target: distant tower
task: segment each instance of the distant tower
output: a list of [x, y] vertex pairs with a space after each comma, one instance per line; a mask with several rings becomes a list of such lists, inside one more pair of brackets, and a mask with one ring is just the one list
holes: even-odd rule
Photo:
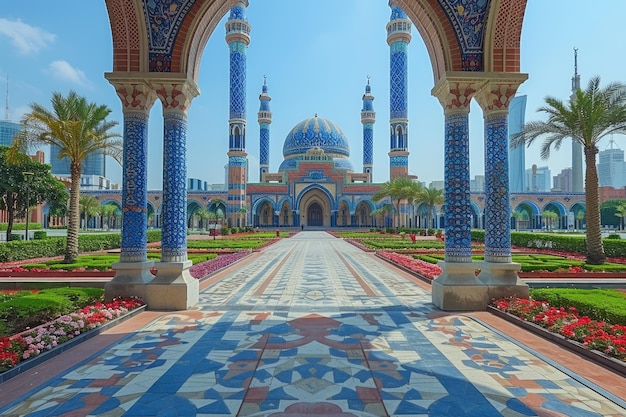
[[227, 215], [230, 226], [243, 226], [233, 222], [241, 220], [239, 213], [246, 203], [246, 188], [247, 154], [245, 150], [246, 120], [246, 53], [250, 40], [250, 26], [245, 18], [245, 10], [248, 5], [248, 0], [239, 0], [235, 6], [230, 10], [230, 15], [226, 23], [226, 41], [229, 46], [230, 54], [230, 104], [229, 125], [228, 178], [228, 190]]
[[[584, 192], [583, 179], [583, 154], [582, 145], [578, 142], [572, 139], [572, 191], [578, 193]], [[572, 78], [572, 95], [570, 100], [574, 100], [576, 91], [580, 89], [580, 76], [577, 71], [577, 48], [574, 48], [574, 75]]]
[[259, 181], [263, 182], [263, 174], [269, 172], [269, 155], [270, 125], [272, 121], [272, 114], [269, 103], [272, 100], [268, 93], [266, 82], [266, 77], [264, 77], [264, 83], [262, 88], [262, 92], [259, 97], [260, 102], [260, 106], [258, 114], [258, 121], [260, 128], [260, 157], [259, 161], [260, 175]]
[[5, 120], [0, 122], [0, 145], [5, 146], [10, 146], [13, 144], [14, 136], [19, 132], [21, 127], [19, 123], [14, 123], [9, 120], [9, 79], [7, 75], [6, 88]]
[[365, 93], [362, 98], [363, 106], [361, 113], [361, 121], [363, 125], [363, 172], [368, 174], [369, 178], [369, 182], [373, 182], [373, 130], [375, 121], [376, 113], [374, 110], [373, 105], [374, 96], [371, 95], [370, 78], [368, 75], [368, 80], [365, 89]]
[[412, 24], [403, 10], [392, 0], [389, 4], [392, 11], [390, 21], [387, 25], [387, 42], [390, 47], [390, 150], [389, 154], [390, 160], [390, 179], [408, 176], [408, 84], [407, 80], [408, 68], [408, 45], [411, 40], [411, 28]]
[[[509, 189], [511, 193], [520, 193], [526, 191], [525, 180], [525, 146], [521, 145], [513, 148], [509, 148]], [[524, 94], [523, 96], [515, 96], [511, 101], [509, 107], [509, 129], [509, 138], [520, 132], [525, 122], [525, 111], [527, 98]]]

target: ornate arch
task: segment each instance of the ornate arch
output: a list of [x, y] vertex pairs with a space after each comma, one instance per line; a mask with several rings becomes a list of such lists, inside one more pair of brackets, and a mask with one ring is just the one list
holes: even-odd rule
[[[461, 7], [453, 0], [394, 0], [412, 21], [424, 42], [429, 55], [435, 84], [449, 72], [463, 71], [519, 73], [520, 65], [520, 43], [522, 26], [527, 0], [493, 0], [482, 2], [470, 2]], [[186, 78], [197, 82], [201, 57], [209, 38], [225, 14], [236, 4], [238, 0], [171, 0], [165, 8], [160, 4], [147, 8], [147, 0], [105, 0], [111, 26], [113, 45], [113, 71], [118, 72], [166, 72], [186, 74]]]

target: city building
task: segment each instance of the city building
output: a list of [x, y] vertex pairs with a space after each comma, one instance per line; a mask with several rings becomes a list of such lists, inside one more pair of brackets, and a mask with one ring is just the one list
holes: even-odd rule
[[[513, 148], [509, 148], [509, 175], [510, 193], [516, 193], [527, 191], [526, 183], [525, 166], [525, 146], [521, 145]], [[525, 121], [525, 115], [527, 96], [515, 96], [511, 101], [509, 109], [509, 138], [521, 131]]]
[[573, 171], [571, 167], [562, 170], [560, 173], [553, 177], [553, 185], [552, 192], [564, 192], [568, 193], [572, 192]]
[[551, 182], [552, 178], [551, 176], [551, 172], [548, 166], [538, 167], [533, 163], [532, 168], [525, 170], [526, 176], [526, 180], [527, 192], [549, 192], [551, 189]]
[[608, 149], [599, 152], [597, 166], [599, 186], [602, 187], [607, 187], [620, 188], [626, 186], [626, 163], [624, 160], [624, 151], [616, 146], [614, 141], [611, 139]]
[[20, 131], [20, 124], [12, 122], [8, 120], [3, 120], [5, 121], [0, 121], [0, 146], [12, 146], [14, 136]]
[[485, 191], [485, 176], [483, 175], [476, 175], [474, 179], [470, 181], [470, 192], [474, 192], [478, 193], [479, 192], [481, 193]]

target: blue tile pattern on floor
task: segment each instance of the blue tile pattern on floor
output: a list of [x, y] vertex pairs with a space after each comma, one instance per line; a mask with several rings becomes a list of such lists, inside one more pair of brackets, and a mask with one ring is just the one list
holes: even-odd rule
[[310, 231], [272, 245], [260, 255], [238, 265], [236, 269], [201, 293], [199, 304], [192, 310], [168, 313], [143, 328], [52, 380], [1, 410], [3, 416], [50, 416], [75, 415], [108, 416], [347, 416], [623, 416], [626, 410], [509, 340], [464, 315], [445, 315], [432, 306], [430, 294], [373, 256], [325, 233]]

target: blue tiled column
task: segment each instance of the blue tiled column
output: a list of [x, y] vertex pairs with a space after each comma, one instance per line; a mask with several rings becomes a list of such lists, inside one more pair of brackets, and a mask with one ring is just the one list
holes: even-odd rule
[[447, 112], [445, 116], [444, 174], [445, 184], [444, 194], [446, 209], [444, 214], [445, 228], [445, 262], [472, 262], [471, 255], [471, 211], [470, 207], [471, 201], [470, 197], [469, 120], [469, 108], [458, 109], [454, 112]]
[[499, 112], [490, 115], [486, 115], [484, 119], [485, 163], [485, 234], [485, 262], [511, 262], [510, 213], [508, 158], [508, 113]]
[[439, 263], [442, 273], [432, 282], [432, 301], [435, 306], [444, 310], [452, 311], [484, 309], [488, 302], [488, 289], [476, 276], [477, 265], [471, 261], [471, 221], [469, 138], [469, 105], [475, 92], [484, 82], [473, 74], [468, 74], [456, 77], [443, 77], [434, 88], [432, 94], [438, 98], [444, 109], [445, 120], [444, 145], [445, 158], [444, 165], [445, 187], [444, 191], [445, 205], [444, 219], [445, 235], [444, 261]]
[[485, 238], [484, 261], [480, 265], [481, 272], [479, 278], [489, 289], [488, 294], [490, 299], [514, 296], [525, 297], [529, 294], [527, 285], [518, 278], [517, 273], [520, 269], [520, 265], [512, 262], [511, 251], [511, 216], [509, 186], [509, 149], [508, 126], [508, 109], [518, 87], [526, 78], [525, 74], [516, 74], [500, 80], [489, 80], [475, 96], [483, 111], [484, 117], [485, 192]]
[[148, 223], [147, 210], [147, 134], [149, 117], [146, 112], [126, 109], [124, 113], [124, 133], [122, 177], [123, 188], [122, 193], [122, 236], [120, 262], [141, 262], [147, 260], [147, 227]]
[[175, 310], [188, 308], [196, 304], [199, 298], [199, 287], [198, 280], [193, 278], [188, 271], [192, 263], [187, 260], [187, 248], [186, 237], [187, 227], [186, 146], [187, 112], [192, 100], [198, 93], [197, 87], [191, 81], [171, 79], [154, 81], [155, 90], [163, 106], [164, 131], [163, 148], [163, 177], [162, 246], [161, 261], [155, 264], [157, 275], [148, 287], [146, 294], [148, 305], [153, 309]]
[[164, 124], [164, 132], [163, 147], [164, 151], [163, 162], [163, 204], [162, 219], [163, 223], [162, 232], [162, 262], [182, 262], [187, 260], [186, 231], [187, 208], [186, 177], [186, 145], [187, 115], [178, 109], [164, 108], [163, 114]]
[[122, 179], [122, 235], [120, 261], [112, 266], [116, 272], [115, 277], [105, 285], [105, 298], [109, 300], [118, 296], [144, 296], [143, 285], [154, 279], [150, 271], [154, 262], [147, 261], [147, 147], [149, 112], [157, 97], [150, 87], [140, 80], [116, 79], [111, 75], [109, 81], [113, 84], [122, 103], [124, 117]]

